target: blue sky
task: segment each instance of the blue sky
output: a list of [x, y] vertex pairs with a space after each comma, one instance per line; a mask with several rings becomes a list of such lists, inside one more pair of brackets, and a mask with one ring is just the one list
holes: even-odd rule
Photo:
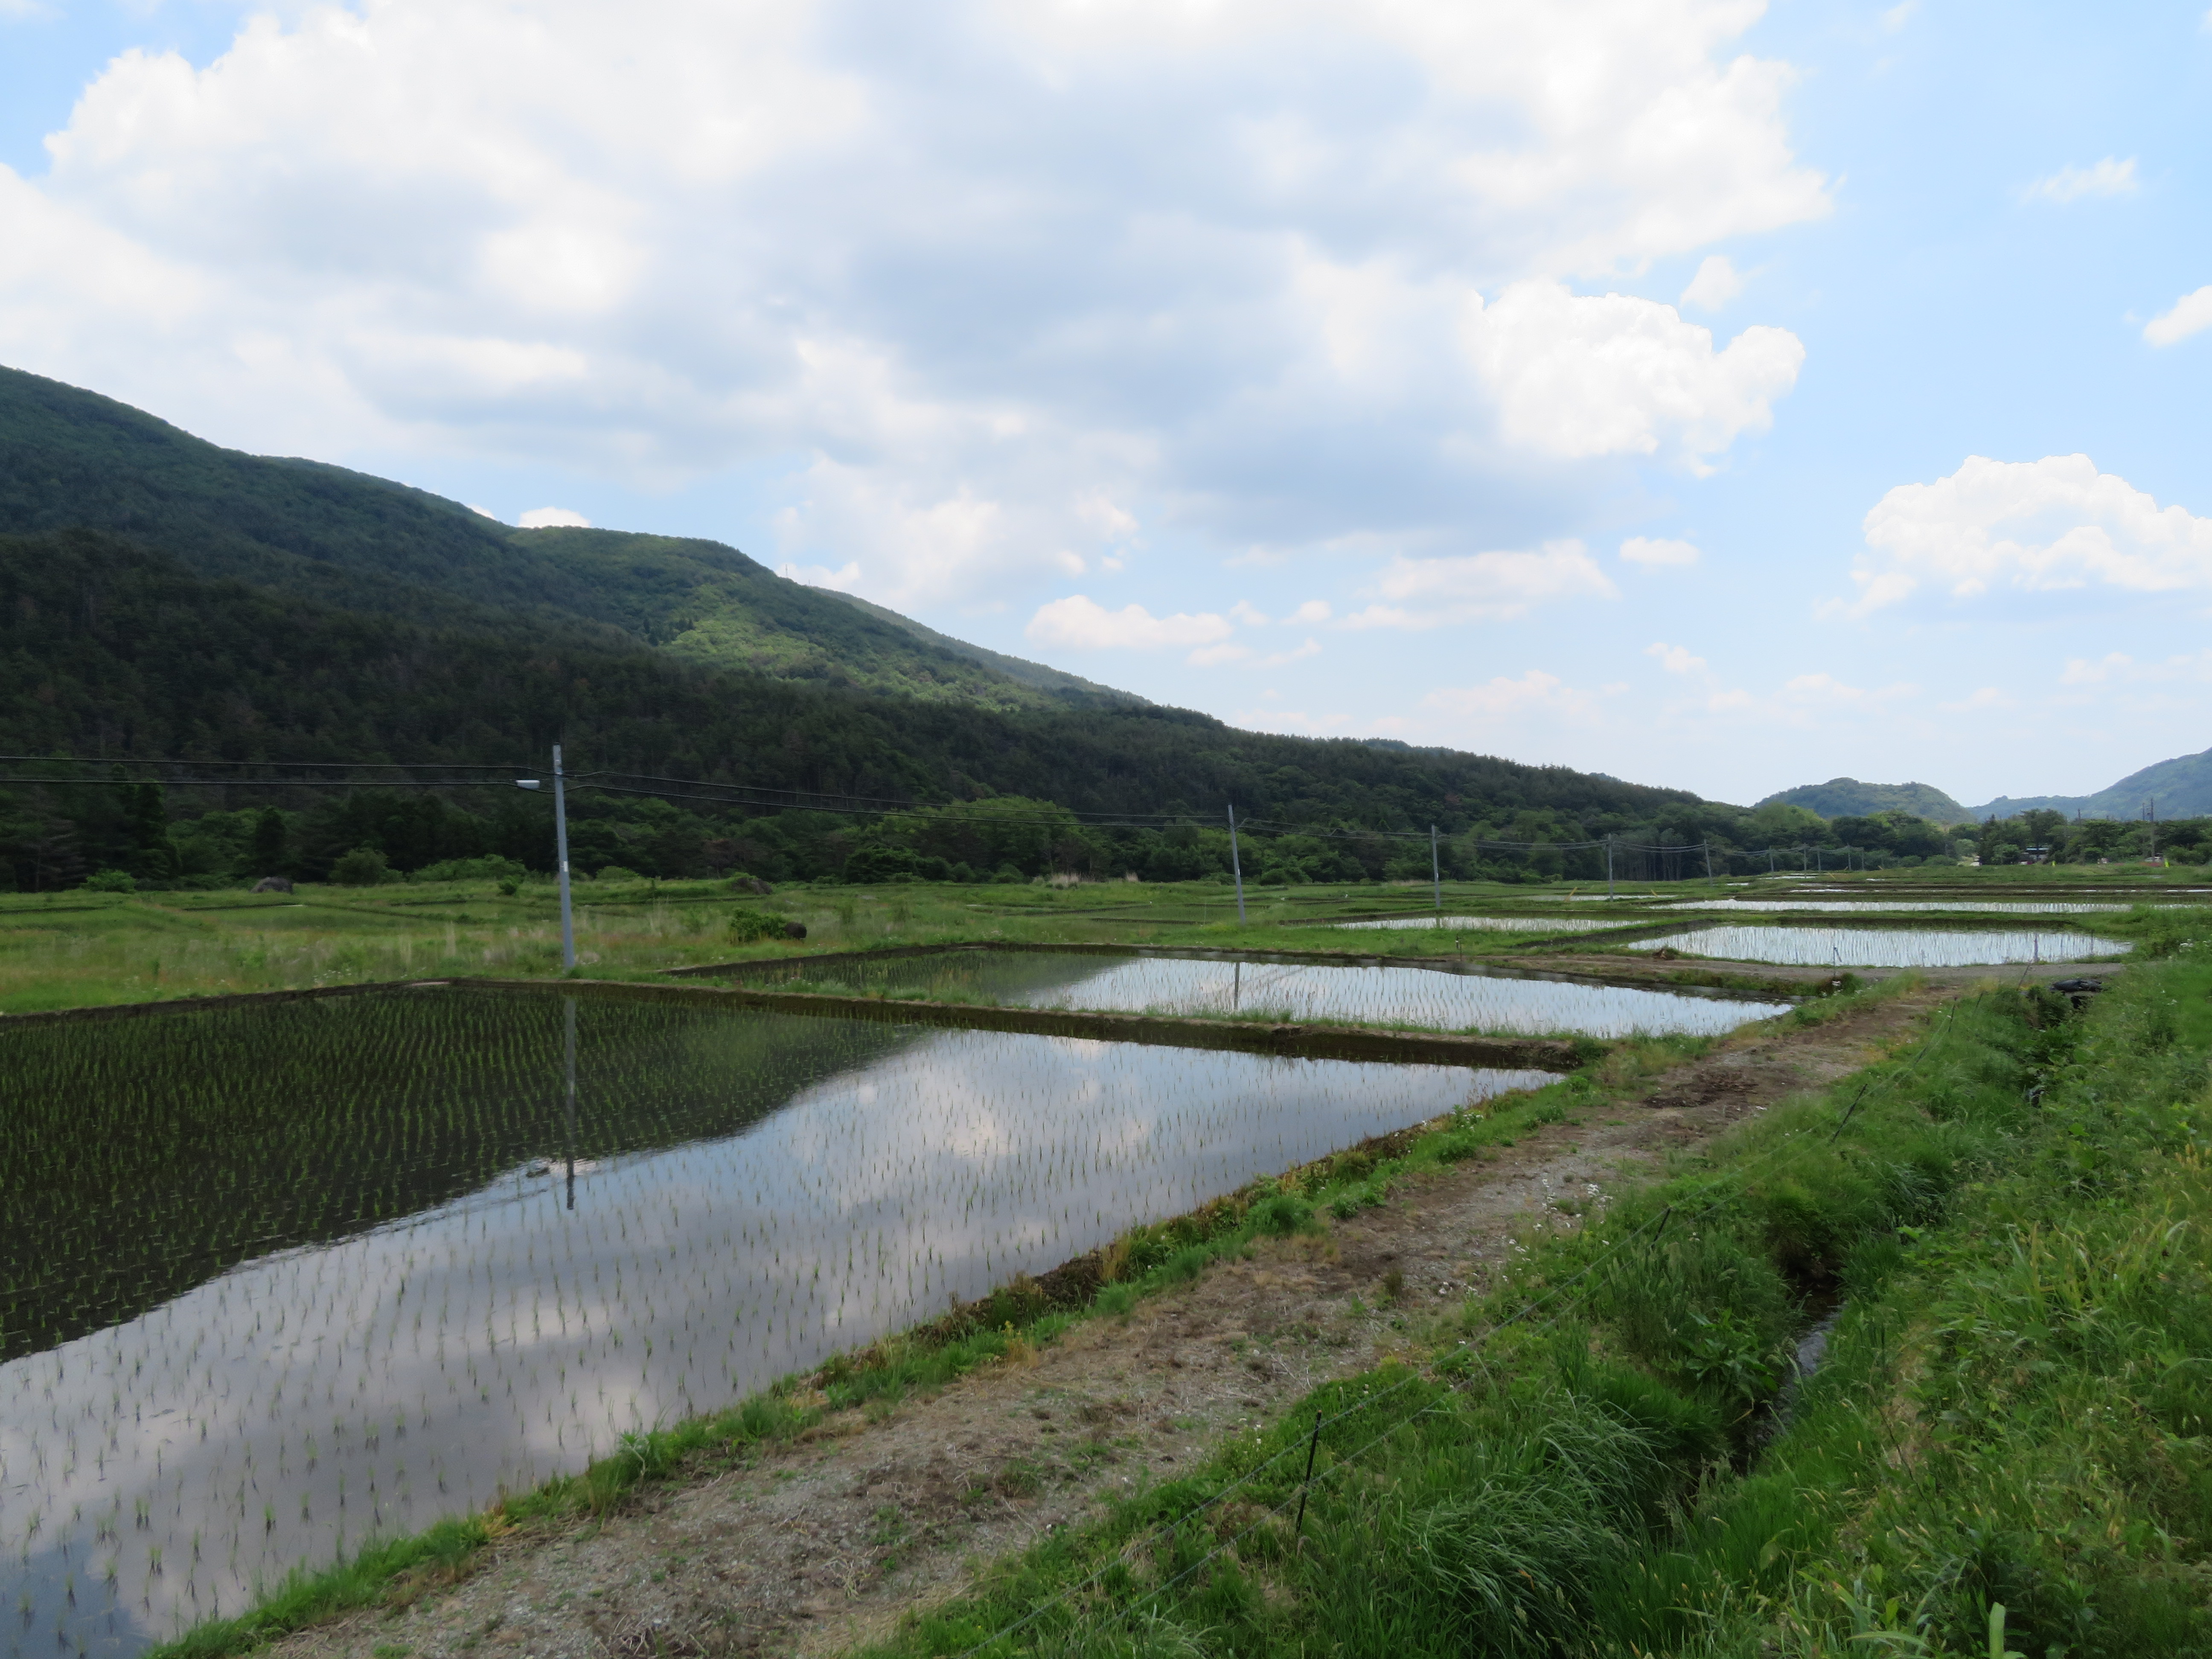
[[0, 360], [124, 398], [218, 441], [398, 476], [492, 512], [714, 538], [982, 643], [1260, 728], [1433, 742], [1749, 799], [1834, 775], [1932, 782], [1960, 798], [2094, 791], [2146, 763], [2212, 744], [2212, 501], [2203, 398], [2212, 359], [2212, 20], [2203, 9], [1592, 0], [1542, 7], [1420, 0], [413, 0], [252, 9], [209, 0], [0, 0]]

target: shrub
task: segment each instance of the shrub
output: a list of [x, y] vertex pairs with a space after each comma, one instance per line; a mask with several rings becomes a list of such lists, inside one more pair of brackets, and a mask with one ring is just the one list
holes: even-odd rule
[[737, 907], [732, 911], [728, 924], [728, 936], [732, 942], [744, 943], [787, 937], [787, 925], [782, 919], [750, 907]]
[[330, 872], [330, 879], [334, 884], [359, 887], [373, 886], [397, 878], [388, 868], [386, 856], [380, 850], [366, 847], [358, 847], [336, 860]]
[[101, 870], [86, 878], [82, 884], [85, 889], [91, 891], [130, 893], [137, 890], [137, 881], [128, 872], [110, 868]]
[[641, 879], [638, 873], [623, 866], [611, 864], [599, 867], [594, 878], [600, 881], [634, 881]]
[[495, 854], [475, 858], [448, 860], [430, 865], [413, 872], [412, 879], [419, 881], [512, 881], [519, 884], [527, 872], [526, 866], [515, 860]]

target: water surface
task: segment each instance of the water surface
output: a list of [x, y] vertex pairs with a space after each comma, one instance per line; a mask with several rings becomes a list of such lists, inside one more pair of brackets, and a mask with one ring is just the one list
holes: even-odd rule
[[973, 999], [1009, 1005], [1103, 1012], [1143, 1012], [1177, 1017], [1233, 1015], [1291, 1022], [1388, 1023], [1445, 1030], [1528, 1035], [1563, 1030], [1609, 1039], [1638, 1032], [1717, 1034], [1789, 1011], [1784, 1004], [1509, 975], [1457, 963], [1387, 966], [980, 950], [787, 963], [746, 975], [746, 983], [769, 988], [919, 995], [935, 1000]]
[[2065, 931], [1905, 929], [1732, 926], [1698, 929], [1629, 944], [1624, 948], [1644, 951], [1668, 948], [1708, 958], [1791, 965], [1905, 968], [2082, 961], [2124, 954], [2133, 947], [2126, 942]]
[[0, 1038], [10, 1085], [0, 1243], [8, 1359], [0, 1365], [0, 1591], [18, 1606], [21, 1648], [125, 1655], [186, 1623], [241, 1610], [252, 1583], [584, 1465], [628, 1432], [729, 1402], [787, 1373], [1079, 1254], [1139, 1221], [1182, 1212], [1248, 1180], [1545, 1075], [1291, 1059], [579, 998], [574, 1109], [563, 1083], [563, 999], [445, 991], [10, 1028]]

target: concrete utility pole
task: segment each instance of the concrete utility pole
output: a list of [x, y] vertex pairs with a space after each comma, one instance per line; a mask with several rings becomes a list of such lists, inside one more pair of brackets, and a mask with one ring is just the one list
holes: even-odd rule
[[1441, 916], [1441, 897], [1440, 869], [1437, 826], [1432, 823], [1431, 830], [1432, 872], [1432, 884], [1435, 908], [1440, 920]]
[[[561, 746], [556, 744], [552, 749], [555, 814], [556, 817], [557, 875], [562, 935], [562, 965], [564, 973], [574, 969], [576, 963], [573, 923], [569, 861], [565, 817], [565, 791]], [[534, 792], [541, 787], [540, 779], [517, 779], [517, 787]]]
[[1713, 879], [1711, 844], [1709, 840], [1703, 847], [1706, 873], [1710, 884]]
[[1609, 834], [1605, 840], [1607, 896], [1609, 901], [1614, 899], [1614, 866], [1613, 837]]
[[1228, 823], [1231, 839], [1232, 865], [1240, 925], [1246, 923], [1246, 908], [1241, 875], [1241, 861], [1239, 854], [1233, 804], [1228, 807]]

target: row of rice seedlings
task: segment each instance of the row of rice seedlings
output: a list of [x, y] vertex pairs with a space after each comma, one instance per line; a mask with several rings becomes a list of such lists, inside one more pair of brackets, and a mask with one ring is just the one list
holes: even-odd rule
[[[37, 1097], [15, 1144], [41, 1167], [133, 1183], [106, 1218], [137, 1212], [173, 1231], [138, 1267], [196, 1266], [189, 1286], [0, 1364], [0, 1541], [27, 1637], [123, 1646], [243, 1606], [258, 1582], [588, 1462], [635, 1431], [718, 1404], [1098, 1244], [1137, 1221], [1184, 1211], [1257, 1175], [1464, 1103], [1470, 1074], [1456, 1069], [1362, 1066], [619, 1004], [583, 1005], [577, 1121], [561, 1109], [558, 1000], [434, 993], [50, 1029], [21, 1052]], [[80, 1231], [73, 1246], [84, 1300], [112, 1288], [102, 1268], [125, 1236]], [[138, 1161], [104, 1143], [135, 1126], [175, 1162]], [[67, 1128], [65, 1098], [94, 1102], [99, 1135]], [[1478, 1076], [1478, 1096], [1532, 1079]], [[67, 1148], [29, 1148], [33, 1132], [67, 1138]]]

